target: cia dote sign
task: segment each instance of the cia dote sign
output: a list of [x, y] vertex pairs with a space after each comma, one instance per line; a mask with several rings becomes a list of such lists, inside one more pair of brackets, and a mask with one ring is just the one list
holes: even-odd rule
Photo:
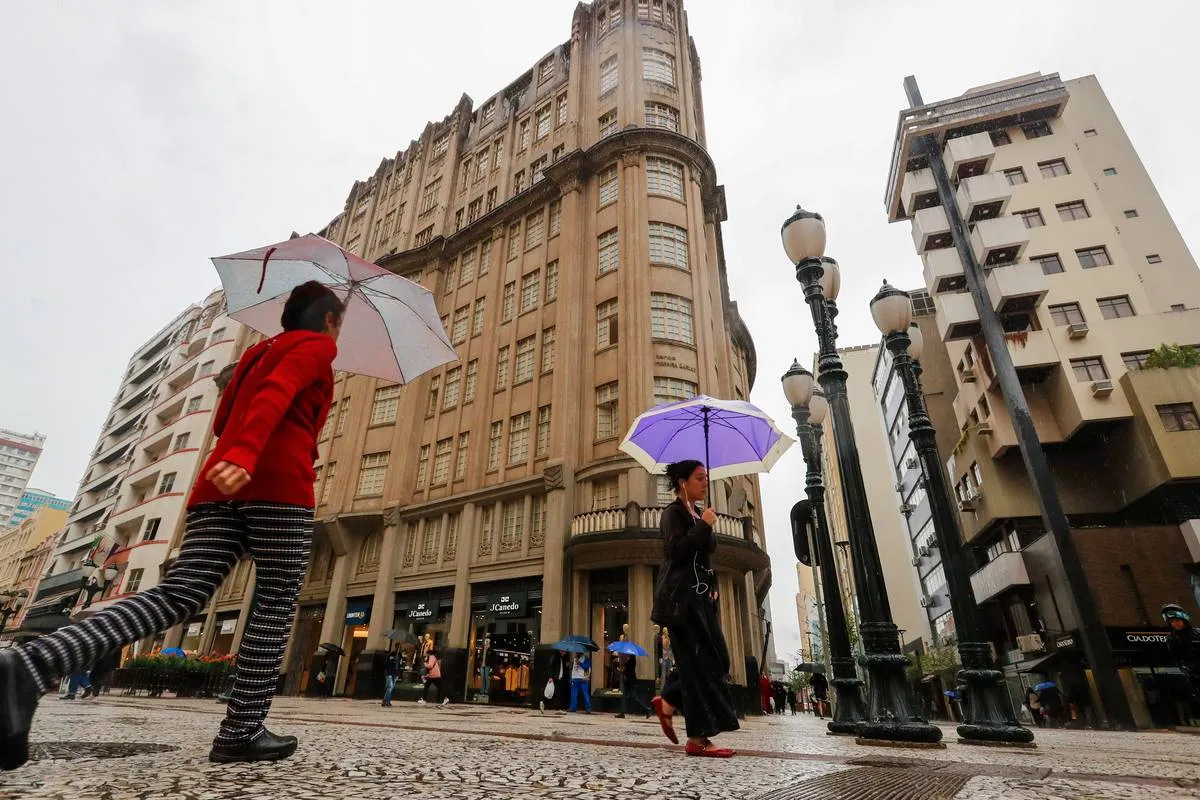
[[528, 592], [514, 592], [495, 595], [488, 598], [486, 605], [486, 612], [498, 618], [513, 618], [526, 616]]

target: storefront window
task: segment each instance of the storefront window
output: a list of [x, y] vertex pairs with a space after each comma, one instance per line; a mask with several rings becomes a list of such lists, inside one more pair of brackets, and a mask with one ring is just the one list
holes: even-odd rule
[[198, 652], [202, 641], [203, 632], [204, 618], [193, 618], [186, 626], [180, 646], [183, 650], [189, 653]]
[[216, 632], [210, 652], [214, 655], [227, 655], [232, 652], [233, 640], [237, 624], [238, 612], [233, 612], [218, 615], [216, 623]]
[[473, 587], [472, 596], [472, 629], [468, 646], [469, 662], [468, 698], [491, 703], [524, 705], [529, 702], [532, 655], [540, 636], [541, 612], [541, 581], [536, 579], [528, 582], [514, 582]]
[[445, 595], [424, 593], [420, 594], [396, 594], [396, 608], [393, 623], [394, 637], [391, 645], [400, 652], [402, 668], [401, 683], [420, 684], [423, 672], [424, 657], [430, 649], [440, 650], [444, 648], [449, 629], [452, 593]]
[[354, 668], [360, 654], [366, 649], [369, 625], [371, 617], [373, 598], [369, 597], [347, 599], [345, 619], [345, 630], [341, 646], [346, 655], [341, 657], [338, 665], [339, 681], [344, 681], [342, 692], [346, 697], [354, 697], [358, 672]]
[[[619, 690], [620, 684], [619, 666], [616, 657], [607, 650], [608, 645], [619, 640], [624, 635], [629, 621], [628, 600], [628, 571], [625, 567], [606, 570], [595, 570], [590, 575], [592, 637], [602, 649], [593, 658], [592, 689]], [[644, 612], [649, 615], [649, 608]]]
[[324, 619], [324, 603], [302, 606], [299, 610], [293, 634], [293, 639], [287, 671], [285, 691], [290, 694], [296, 694], [309, 689], [309, 679], [312, 656], [320, 643], [319, 638]]

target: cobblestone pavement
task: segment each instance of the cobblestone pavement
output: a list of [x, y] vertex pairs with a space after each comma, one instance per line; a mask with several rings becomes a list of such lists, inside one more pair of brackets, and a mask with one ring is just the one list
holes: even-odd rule
[[[808, 716], [749, 719], [740, 732], [721, 737], [721, 744], [739, 749], [741, 756], [727, 761], [690, 759], [665, 743], [655, 721], [458, 705], [442, 708], [401, 703], [388, 710], [364, 701], [279, 699], [270, 717], [273, 731], [299, 735], [302, 745], [292, 759], [275, 764], [211, 765], [206, 757], [223, 708], [212, 701], [112, 698], [82, 702], [44, 701], [35, 724], [35, 762], [16, 772], [0, 774], [0, 798], [102, 798], [106, 800], [223, 800], [227, 798], [378, 798], [490, 800], [594, 799], [667, 797], [702, 800], [828, 796], [822, 787], [838, 785], [838, 798], [893, 796], [973, 800], [1059, 798], [1066, 800], [1176, 800], [1200, 797], [1200, 738], [1174, 733], [1123, 734], [1039, 731], [1037, 751], [962, 746], [948, 728], [946, 750], [861, 747], [851, 739], [825, 736], [823, 723]], [[905, 790], [895, 795], [870, 794], [890, 781], [900, 786], [897, 775], [912, 775]]]

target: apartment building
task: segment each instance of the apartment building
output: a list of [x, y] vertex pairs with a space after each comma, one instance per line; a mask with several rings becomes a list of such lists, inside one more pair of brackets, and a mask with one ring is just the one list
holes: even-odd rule
[[[321, 235], [434, 291], [460, 360], [402, 387], [354, 375], [337, 381], [334, 407], [320, 443], [316, 540], [285, 665], [284, 689], [366, 695], [381, 692], [385, 631], [435, 641], [454, 697], [528, 703], [544, 657], [538, 647], [568, 634], [586, 634], [603, 644], [625, 634], [651, 651], [659, 640], [649, 617], [655, 567], [660, 561], [659, 510], [673, 499], [665, 480], [648, 474], [616, 448], [635, 416], [656, 403], [701, 394], [747, 398], [755, 375], [754, 344], [728, 293], [721, 241], [725, 197], [706, 149], [698, 56], [680, 3], [670, 0], [608, 0], [575, 6], [568, 38], [478, 106], [465, 95], [448, 115], [351, 188], [344, 207]], [[761, 658], [763, 605], [770, 580], [756, 479], [716, 481], [713, 500], [719, 512], [718, 580], [736, 684], [747, 681], [746, 657]], [[246, 589], [234, 589], [184, 634], [203, 644], [227, 629], [231, 641], [247, 607]], [[592, 673], [595, 688], [616, 686], [607, 661]], [[329, 642], [346, 650], [335, 671], [318, 644]], [[639, 678], [653, 680], [657, 658], [638, 660]], [[491, 678], [511, 671], [521, 678], [498, 691]], [[329, 668], [330, 680], [320, 685], [310, 679]]]
[[130, 359], [71, 508], [22, 623], [24, 633], [44, 633], [66, 624], [72, 614], [85, 609], [96, 610], [118, 599], [157, 585], [175, 522], [183, 516], [186, 497], [200, 463], [199, 441], [206, 436], [216, 404], [215, 374], [236, 358], [247, 337], [245, 328], [224, 315], [223, 294], [214, 291], [204, 302], [187, 308], [139, 348]]
[[22, 562], [61, 529], [66, 517], [66, 509], [57, 509], [43, 505], [25, 518], [16, 526], [0, 532], [0, 595], [14, 598], [9, 607], [15, 608], [18, 614], [29, 602], [28, 588], [20, 572]]
[[34, 488], [28, 488], [22, 494], [8, 522], [9, 527], [15, 527], [42, 507], [47, 507], [59, 510], [67, 510], [71, 505], [72, 500], [57, 497], [46, 491]]
[[23, 434], [12, 430], [0, 429], [0, 531], [14, 524], [11, 519], [28, 485], [29, 480], [40, 457], [46, 437], [40, 434]]
[[1026, 474], [975, 309], [928, 164], [912, 150], [916, 136], [937, 134], [975, 254], [984, 267], [991, 301], [1003, 320], [1006, 341], [1047, 457], [1137, 721], [1146, 726], [1173, 723], [1175, 683], [1158, 613], [1161, 603], [1178, 602], [1196, 612], [1188, 575], [1200, 555], [1200, 429], [1194, 401], [1200, 393], [1200, 368], [1147, 369], [1147, 358], [1159, 345], [1200, 343], [1200, 272], [1095, 76], [1067, 80], [1037, 73], [966, 91], [963, 95], [901, 112], [885, 202], [890, 221], [909, 221], [935, 311], [936, 332], [921, 322], [927, 339], [944, 343], [953, 378], [929, 405], [951, 404], [956, 442], [944, 452], [966, 540], [979, 568], [972, 578], [976, 599], [986, 607], [1015, 697], [1023, 686], [1048, 678], [1058, 680], [1084, 717], [1099, 718], [1100, 703], [1077, 637], [1079, 615]]

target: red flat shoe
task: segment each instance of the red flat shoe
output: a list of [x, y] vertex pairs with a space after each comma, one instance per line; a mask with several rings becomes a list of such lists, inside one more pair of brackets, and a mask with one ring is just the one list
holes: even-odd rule
[[710, 743], [702, 746], [689, 741], [685, 746], [685, 753], [690, 756], [717, 758], [729, 758], [735, 755], [736, 751], [724, 748], [718, 748]]
[[651, 702], [651, 705], [665, 736], [674, 744], [678, 744], [678, 739], [672, 723], [671, 716], [665, 712], [664, 708], [665, 702], [662, 697], [654, 697]]

